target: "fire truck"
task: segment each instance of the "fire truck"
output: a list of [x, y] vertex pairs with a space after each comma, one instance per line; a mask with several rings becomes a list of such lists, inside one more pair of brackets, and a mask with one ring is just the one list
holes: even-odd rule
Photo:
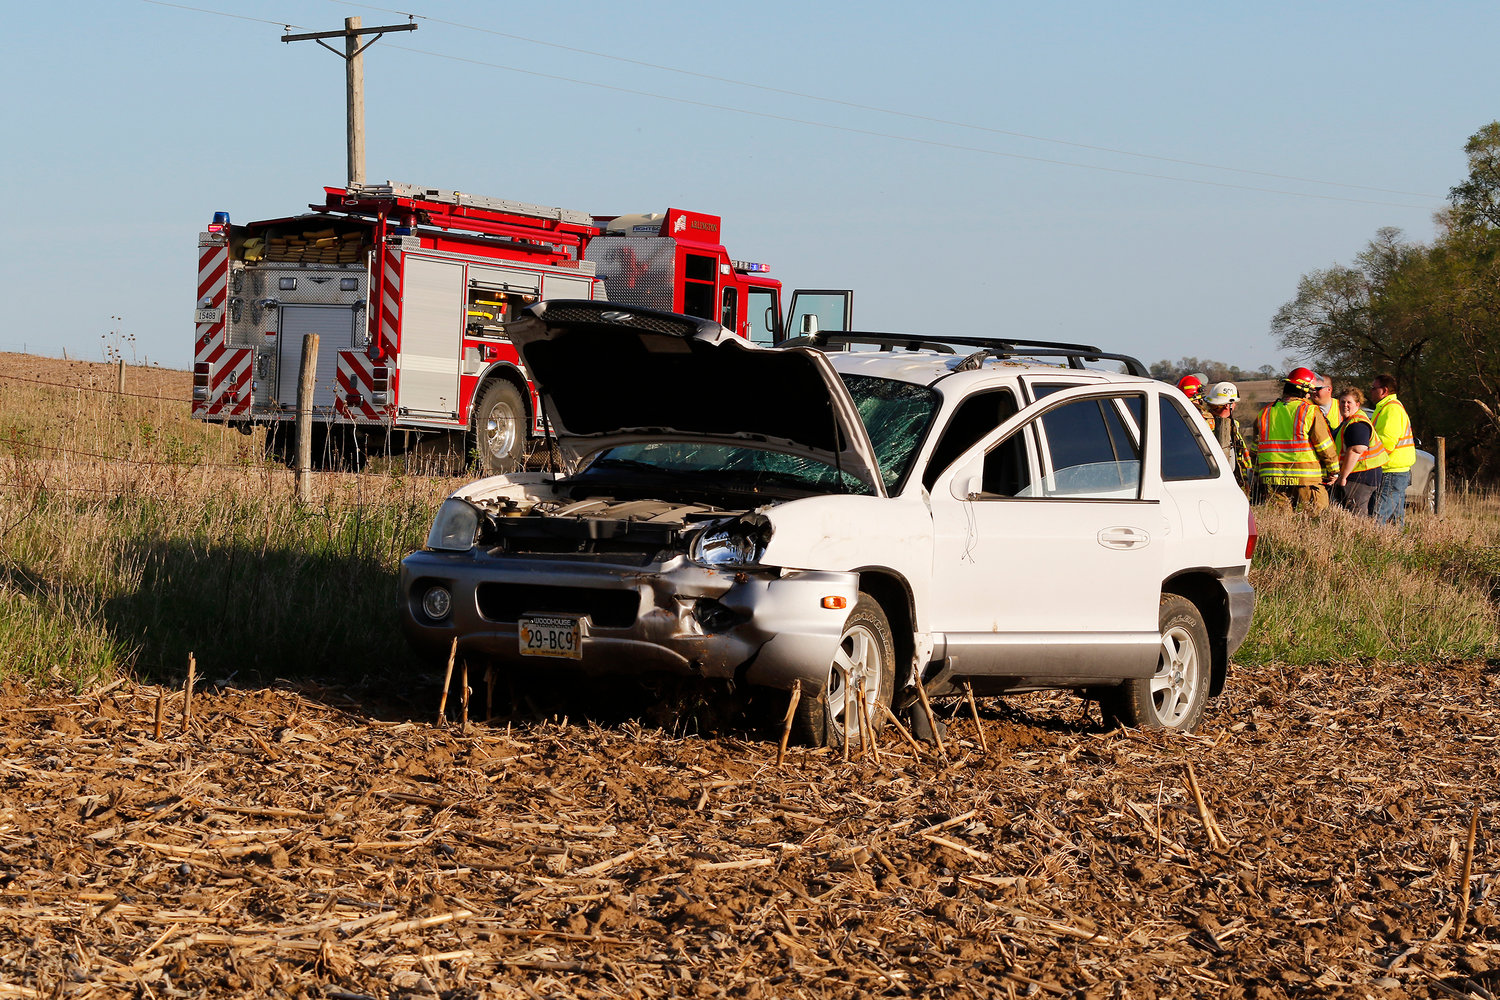
[[372, 453], [401, 453], [426, 436], [456, 438], [484, 472], [512, 471], [523, 463], [530, 438], [546, 432], [536, 395], [506, 334], [507, 324], [528, 304], [544, 298], [607, 299], [711, 319], [753, 342], [771, 345], [791, 332], [851, 329], [852, 293], [845, 290], [797, 290], [783, 314], [781, 285], [762, 264], [731, 259], [721, 242], [720, 217], [677, 209], [655, 214], [605, 216], [399, 183], [324, 188], [324, 201], [306, 213], [240, 225], [220, 211], [199, 239], [192, 416], [248, 432], [264, 424], [271, 453], [290, 458], [304, 338], [318, 334], [313, 396], [315, 454], [320, 465], [361, 460]]

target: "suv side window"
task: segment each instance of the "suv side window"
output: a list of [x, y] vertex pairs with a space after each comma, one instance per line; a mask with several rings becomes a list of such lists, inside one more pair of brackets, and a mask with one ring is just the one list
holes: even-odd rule
[[1139, 496], [1142, 477], [1141, 448], [1126, 426], [1115, 400], [1137, 395], [1133, 393], [1114, 397], [1077, 400], [1047, 412], [1036, 420], [1045, 469], [1040, 496], [1132, 498]]
[[[1017, 399], [1008, 387], [975, 394], [964, 400], [958, 407], [949, 421], [932, 453], [923, 476], [923, 484], [930, 491], [940, 473], [964, 452], [1018, 411]], [[989, 462], [987, 458], [984, 489], [991, 493], [989, 483]]]
[[1158, 397], [1161, 422], [1162, 465], [1161, 472], [1163, 481], [1179, 481], [1217, 478], [1219, 471], [1214, 457], [1199, 432], [1202, 422], [1200, 418], [1190, 417], [1177, 400], [1163, 394]]

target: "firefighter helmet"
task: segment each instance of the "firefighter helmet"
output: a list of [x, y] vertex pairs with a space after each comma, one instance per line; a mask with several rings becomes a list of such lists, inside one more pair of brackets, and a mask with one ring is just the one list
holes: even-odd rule
[[1207, 403], [1212, 406], [1222, 406], [1237, 401], [1239, 397], [1236, 386], [1231, 382], [1224, 381], [1215, 385], [1207, 398]]
[[1177, 388], [1186, 396], [1190, 399], [1194, 399], [1198, 397], [1202, 390], [1204, 382], [1195, 375], [1189, 374], [1184, 376], [1177, 382]]
[[1317, 385], [1318, 377], [1314, 372], [1305, 367], [1296, 367], [1287, 374], [1285, 382], [1289, 385], [1304, 391], [1310, 391]]

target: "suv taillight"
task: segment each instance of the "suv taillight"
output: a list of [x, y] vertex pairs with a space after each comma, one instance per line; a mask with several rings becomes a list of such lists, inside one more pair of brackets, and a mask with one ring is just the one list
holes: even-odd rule
[[1258, 539], [1258, 528], [1253, 510], [1248, 512], [1248, 534], [1245, 555], [1246, 560], [1252, 560]]

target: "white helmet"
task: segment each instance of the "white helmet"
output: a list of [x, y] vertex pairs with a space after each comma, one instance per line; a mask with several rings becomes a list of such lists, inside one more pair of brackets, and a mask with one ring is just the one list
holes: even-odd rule
[[1232, 383], [1225, 381], [1216, 384], [1208, 395], [1206, 400], [1209, 405], [1221, 406], [1237, 401], [1239, 397], [1236, 386]]

